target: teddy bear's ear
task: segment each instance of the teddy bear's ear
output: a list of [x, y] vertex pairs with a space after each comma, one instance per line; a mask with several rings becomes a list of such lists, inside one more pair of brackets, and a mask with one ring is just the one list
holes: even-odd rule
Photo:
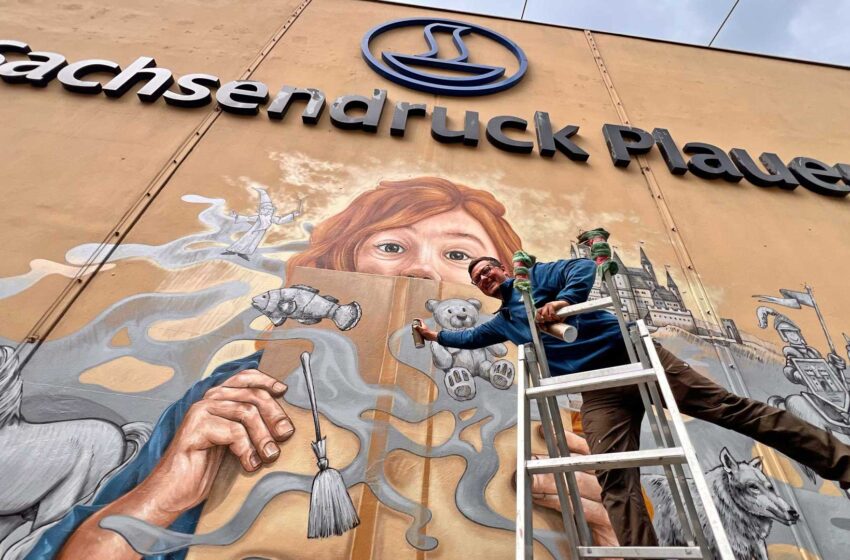
[[476, 309], [480, 310], [482, 305], [480, 301], [474, 298], [470, 298], [466, 300], [473, 305]]
[[433, 312], [438, 304], [439, 304], [439, 301], [435, 299], [429, 299], [428, 301], [427, 299], [425, 306], [428, 311]]

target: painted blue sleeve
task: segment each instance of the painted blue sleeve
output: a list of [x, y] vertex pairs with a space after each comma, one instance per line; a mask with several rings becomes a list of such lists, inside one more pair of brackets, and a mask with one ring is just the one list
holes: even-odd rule
[[588, 298], [591, 290], [595, 281], [596, 273], [596, 264], [592, 261], [588, 259], [576, 259], [567, 261], [558, 261], [556, 269], [558, 276], [557, 280], [561, 288], [555, 299], [567, 301], [573, 304], [584, 303]]
[[[90, 504], [75, 506], [57, 523], [45, 532], [26, 556], [24, 560], [45, 560], [54, 558], [67, 540], [87, 518], [133, 489], [146, 478], [156, 465], [175, 434], [189, 408], [203, 397], [207, 390], [222, 383], [240, 371], [258, 367], [262, 351], [244, 358], [223, 364], [217, 368], [210, 376], [195, 383], [182, 398], [169, 406], [161, 415], [154, 428], [150, 438], [133, 461], [127, 465], [99, 491]], [[177, 517], [169, 529], [184, 533], [194, 533], [203, 507], [202, 503]], [[187, 548], [170, 554], [151, 556], [145, 558], [160, 560], [182, 560], [187, 552]]]
[[457, 331], [440, 331], [438, 334], [437, 342], [443, 346], [452, 348], [469, 349], [476, 349], [507, 341], [508, 339], [505, 333], [507, 326], [505, 320], [501, 316], [497, 315], [496, 317], [474, 328]]

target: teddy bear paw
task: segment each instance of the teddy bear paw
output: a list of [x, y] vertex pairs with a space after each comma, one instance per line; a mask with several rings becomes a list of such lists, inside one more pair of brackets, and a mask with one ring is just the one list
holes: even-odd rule
[[489, 371], [490, 382], [495, 388], [504, 390], [509, 388], [513, 383], [515, 375], [515, 369], [513, 363], [507, 360], [501, 359], [493, 363]]
[[446, 374], [444, 380], [447, 391], [452, 398], [459, 401], [471, 400], [476, 395], [476, 387], [474, 379], [468, 369], [460, 367], [450, 368]]

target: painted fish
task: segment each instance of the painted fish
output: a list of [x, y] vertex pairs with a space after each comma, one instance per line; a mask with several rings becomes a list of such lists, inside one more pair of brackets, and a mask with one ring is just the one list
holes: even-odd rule
[[309, 325], [318, 323], [323, 319], [330, 318], [339, 329], [345, 331], [351, 329], [359, 322], [362, 312], [359, 303], [354, 301], [348, 304], [340, 305], [337, 299], [331, 296], [319, 294], [319, 290], [307, 285], [294, 285], [290, 287], [269, 291], [252, 298], [253, 307], [268, 317], [275, 326], [280, 326], [288, 319], [293, 319], [302, 324]]

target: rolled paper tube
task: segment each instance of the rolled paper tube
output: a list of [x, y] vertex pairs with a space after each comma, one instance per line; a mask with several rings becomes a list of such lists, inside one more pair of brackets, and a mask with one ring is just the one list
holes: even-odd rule
[[415, 347], [418, 348], [422, 348], [426, 345], [423, 337], [415, 327], [421, 327], [422, 325], [421, 321], [417, 319], [413, 321], [411, 328]]
[[576, 340], [578, 332], [574, 326], [564, 323], [550, 323], [550, 324], [539, 325], [540, 330], [554, 337], [569, 343], [573, 342]]

